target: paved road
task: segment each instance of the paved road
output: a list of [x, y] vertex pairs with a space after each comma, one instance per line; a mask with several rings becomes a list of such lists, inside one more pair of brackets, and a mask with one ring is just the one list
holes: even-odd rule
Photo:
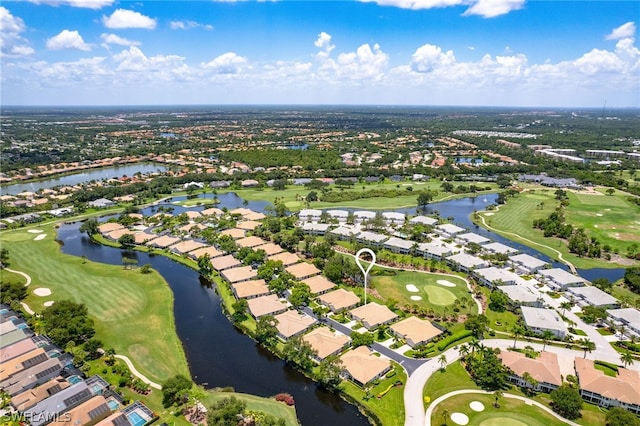
[[[460, 390], [456, 391], [450, 392], [438, 398], [431, 403], [426, 412], [424, 426], [431, 426], [431, 417], [434, 410], [438, 404], [447, 399], [456, 395], [465, 394], [492, 394], [492, 392], [477, 390]], [[533, 405], [545, 411], [561, 421], [572, 426], [580, 426], [580, 425], [564, 418], [551, 410], [551, 409], [536, 401], [522, 396], [505, 393], [504, 392], [503, 397], [520, 400], [529, 405]]]

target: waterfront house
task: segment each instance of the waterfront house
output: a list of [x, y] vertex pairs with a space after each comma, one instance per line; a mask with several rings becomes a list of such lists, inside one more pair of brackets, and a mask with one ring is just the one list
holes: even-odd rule
[[258, 280], [253, 280], [238, 282], [231, 285], [232, 290], [234, 294], [237, 299], [242, 299], [244, 298], [249, 299], [266, 295], [270, 294], [270, 291], [264, 279], [256, 279]]
[[278, 331], [278, 337], [285, 340], [304, 332], [310, 327], [318, 321], [314, 318], [296, 310], [289, 310], [275, 316], [277, 323], [276, 327]]
[[307, 334], [303, 336], [303, 340], [310, 345], [317, 352], [316, 361], [321, 361], [327, 357], [333, 355], [340, 353], [351, 341], [350, 337], [338, 332], [333, 331], [326, 327], [318, 327]]
[[351, 379], [360, 386], [363, 386], [377, 378], [381, 377], [392, 368], [390, 360], [376, 355], [367, 346], [361, 346], [347, 352], [340, 357], [343, 367], [343, 372], [347, 378]]
[[247, 300], [249, 311], [253, 317], [257, 319], [260, 317], [267, 315], [276, 315], [287, 310], [288, 306], [287, 302], [279, 299], [277, 295], [273, 294], [263, 296]]

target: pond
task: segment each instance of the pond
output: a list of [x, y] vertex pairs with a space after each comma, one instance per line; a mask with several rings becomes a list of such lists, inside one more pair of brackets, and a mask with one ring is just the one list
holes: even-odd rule
[[164, 172], [168, 170], [165, 166], [153, 163], [138, 163], [95, 169], [84, 170], [80, 172], [63, 176], [26, 183], [20, 183], [3, 186], [0, 189], [1, 195], [15, 195], [25, 191], [35, 192], [41, 189], [46, 189], [58, 186], [70, 186], [95, 180], [99, 180], [115, 178], [119, 178], [123, 176], [132, 176], [139, 172], [143, 174], [159, 172]]

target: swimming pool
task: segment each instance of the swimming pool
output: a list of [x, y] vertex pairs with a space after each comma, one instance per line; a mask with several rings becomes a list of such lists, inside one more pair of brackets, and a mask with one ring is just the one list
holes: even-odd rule
[[142, 426], [147, 422], [141, 415], [134, 411], [134, 412], [129, 413], [126, 415], [129, 421], [132, 425], [133, 426]]
[[67, 381], [73, 385], [74, 384], [82, 382], [84, 380], [79, 376], [75, 375], [68, 377]]
[[112, 399], [109, 399], [107, 402], [108, 405], [111, 410], [114, 411], [118, 409], [120, 405], [118, 402]]

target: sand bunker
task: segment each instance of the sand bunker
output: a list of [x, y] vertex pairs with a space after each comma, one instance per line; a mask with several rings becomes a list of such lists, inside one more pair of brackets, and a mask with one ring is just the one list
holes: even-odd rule
[[462, 413], [458, 412], [455, 412], [451, 414], [450, 419], [455, 423], [459, 425], [467, 425], [469, 422], [469, 417], [466, 415]]
[[601, 213], [597, 213], [596, 216], [601, 217], [604, 215]]
[[38, 288], [34, 289], [34, 294], [38, 296], [48, 296], [52, 294], [51, 290], [48, 288]]
[[416, 295], [412, 296], [411, 295], [410, 299], [416, 301], [422, 300], [422, 297], [420, 296], [414, 296]]
[[38, 234], [43, 232], [42, 230], [32, 229], [27, 231], [27, 232], [31, 233]]
[[492, 216], [495, 214], [492, 212], [488, 212], [483, 215], [487, 216]]
[[447, 280], [437, 280], [437, 283], [443, 286], [448, 287], [454, 287], [457, 285]]
[[420, 291], [419, 290], [414, 284], [407, 284], [406, 287], [407, 291], [415, 293]]
[[38, 241], [44, 239], [46, 236], [46, 234], [41, 234], [37, 235], [34, 239], [36, 241]]
[[471, 401], [469, 404], [469, 406], [473, 411], [480, 412], [484, 410], [485, 408], [484, 404], [482, 402], [478, 401]]
[[46, 307], [52, 306], [55, 302], [53, 301], [48, 301], [46, 302], [45, 302], [42, 304]]

